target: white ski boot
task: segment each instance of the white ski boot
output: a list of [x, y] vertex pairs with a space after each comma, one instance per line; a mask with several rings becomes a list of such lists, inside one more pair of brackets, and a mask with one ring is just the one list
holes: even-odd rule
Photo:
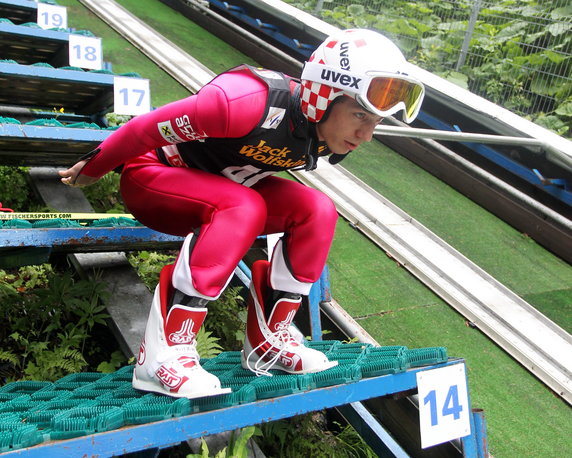
[[[264, 300], [267, 296], [269, 289], [267, 280], [269, 267], [269, 261], [256, 261], [252, 267], [252, 278], [248, 303], [248, 312], [245, 341], [241, 356], [242, 367], [250, 370], [257, 375], [272, 375], [268, 370], [277, 369], [294, 374], [302, 374], [319, 372], [338, 365], [337, 361], [330, 361], [322, 352], [306, 347], [291, 334], [291, 323], [301, 303], [301, 295], [285, 293], [273, 304], [264, 304]], [[265, 305], [272, 308], [267, 322], [264, 309]]]
[[218, 378], [204, 370], [199, 363], [200, 358], [196, 348], [196, 335], [203, 323], [208, 310], [203, 307], [189, 307], [175, 304], [166, 314], [168, 301], [173, 291], [171, 281], [173, 265], [163, 267], [159, 283], [156, 288], [146, 329], [134, 371], [132, 384], [135, 389], [159, 393], [174, 397], [196, 398], [229, 393], [231, 389], [223, 389]]

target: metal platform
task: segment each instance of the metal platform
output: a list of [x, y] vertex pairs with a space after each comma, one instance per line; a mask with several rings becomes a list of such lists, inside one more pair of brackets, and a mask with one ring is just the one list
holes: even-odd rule
[[[322, 373], [295, 376], [275, 374], [271, 377], [257, 377], [239, 366], [240, 352], [227, 352], [204, 362], [204, 366], [216, 372], [224, 386], [232, 387], [233, 392], [225, 395], [194, 400], [171, 398], [133, 390], [130, 383], [132, 367], [126, 367], [113, 374], [80, 373], [70, 375], [53, 384], [44, 382], [19, 382], [4, 387], [1, 394], [8, 399], [2, 403], [4, 410], [2, 425], [3, 431], [13, 431], [14, 448], [3, 446], [3, 456], [49, 457], [74, 456], [115, 456], [133, 452], [156, 450], [173, 446], [186, 440], [312, 412], [417, 389], [419, 376], [428, 370], [464, 367], [464, 361], [459, 359], [404, 370], [395, 374], [369, 377], [361, 374], [360, 369], [364, 364], [343, 364]], [[465, 457], [478, 457], [483, 450], [478, 428], [474, 427], [474, 419], [471, 413], [471, 433], [463, 438], [461, 447]], [[385, 445], [376, 450], [379, 456], [409, 456], [389, 440], [389, 447]], [[21, 422], [21, 418], [27, 418], [26, 427]], [[340, 358], [346, 352], [338, 351]], [[343, 349], [344, 343], [336, 349]]]
[[69, 33], [6, 23], [0, 23], [0, 40], [3, 48], [1, 58], [14, 60], [21, 64], [32, 64], [38, 62], [46, 62], [56, 67], [68, 64], [69, 44]]
[[155, 231], [143, 226], [137, 227], [90, 227], [72, 228], [26, 229], [0, 229], [0, 255], [3, 249], [14, 249], [24, 247], [51, 247], [52, 251], [68, 253], [79, 252], [92, 252], [152, 249], [179, 249], [184, 238], [169, 235]]
[[40, 108], [50, 110], [64, 108], [64, 110], [82, 114], [97, 114], [109, 111], [113, 106], [114, 75], [69, 69], [53, 68], [43, 66], [25, 65], [10, 63], [0, 63], [0, 104]]
[[32, 166], [69, 166], [82, 156], [99, 145], [111, 132], [110, 130], [87, 129], [83, 128], [39, 126], [33, 125], [0, 123], [0, 164], [5, 165]]

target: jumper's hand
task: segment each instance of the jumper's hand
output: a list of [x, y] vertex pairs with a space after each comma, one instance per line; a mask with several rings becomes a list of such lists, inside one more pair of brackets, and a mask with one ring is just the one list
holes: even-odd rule
[[58, 172], [61, 177], [61, 182], [66, 185], [74, 187], [80, 187], [90, 185], [98, 181], [98, 178], [95, 178], [80, 174], [83, 168], [87, 163], [86, 159], [78, 162], [69, 169]]

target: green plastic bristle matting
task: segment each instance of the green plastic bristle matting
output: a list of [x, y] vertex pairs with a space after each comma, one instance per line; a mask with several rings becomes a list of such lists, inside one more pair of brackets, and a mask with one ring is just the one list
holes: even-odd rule
[[72, 409], [80, 407], [89, 407], [97, 405], [97, 402], [93, 400], [84, 401], [80, 403], [76, 400], [62, 400], [60, 401], [53, 401], [42, 403], [25, 415], [21, 415], [21, 417], [26, 423], [35, 424], [38, 428], [45, 429], [51, 426], [52, 420], [55, 416], [69, 411]]
[[325, 353], [329, 360], [334, 361], [338, 361], [338, 365], [349, 365], [358, 364], [364, 357], [367, 350], [371, 346], [370, 344], [356, 343], [351, 343], [349, 344], [344, 344], [335, 346]]
[[59, 400], [66, 399], [72, 396], [73, 392], [71, 391], [65, 391], [53, 389], [52, 387], [46, 387], [42, 389], [35, 392], [31, 394], [31, 398], [37, 401], [46, 401]]
[[305, 346], [325, 353], [329, 351], [342, 344], [340, 341], [334, 341], [324, 340], [322, 341], [306, 341], [304, 342]]
[[26, 220], [18, 219], [13, 219], [11, 220], [3, 221], [2, 228], [7, 229], [28, 229], [32, 228], [32, 223]]
[[243, 368], [239, 365], [235, 365], [235, 366], [227, 371], [219, 377], [221, 381], [230, 381], [241, 386], [245, 384], [252, 383], [257, 377], [254, 373], [249, 370]]
[[33, 228], [68, 228], [81, 227], [81, 224], [79, 222], [71, 220], [66, 220], [58, 218], [53, 219], [41, 220], [33, 222], [32, 225]]
[[[214, 358], [213, 357], [210, 361], [217, 363], [231, 363], [240, 364], [241, 358], [241, 351], [229, 351], [221, 353]], [[200, 363], [204, 366], [204, 364]]]
[[265, 399], [287, 395], [296, 393], [301, 391], [298, 384], [297, 376], [291, 375], [283, 375], [279, 376], [270, 376], [272, 377], [263, 376], [259, 377], [255, 380], [252, 383], [256, 390], [257, 399]]
[[367, 378], [402, 372], [404, 368], [403, 360], [396, 357], [389, 357], [385, 358], [378, 358], [374, 360], [365, 361], [360, 365], [362, 374], [362, 377]]
[[407, 349], [407, 346], [387, 346], [381, 347], [371, 346], [366, 349], [366, 354], [369, 358], [371, 356], [373, 357], [377, 355], [382, 356], [402, 356]]
[[11, 446], [13, 441], [12, 440], [13, 436], [12, 432], [8, 431], [1, 431], [0, 429], [0, 453], [4, 452], [9, 450]]
[[10, 383], [0, 388], [0, 393], [32, 394], [41, 389], [48, 387], [52, 387], [55, 385], [51, 382], [43, 381], [21, 381]]
[[[256, 390], [251, 384], [241, 385], [232, 385], [233, 392], [204, 398], [192, 399], [192, 411], [195, 413], [208, 411], [231, 407], [237, 405], [256, 401], [257, 397]], [[222, 386], [225, 387], [225, 384], [221, 382]]]
[[157, 421], [189, 414], [191, 411], [191, 400], [184, 398], [173, 398], [165, 396], [146, 396], [139, 399], [133, 400], [123, 406], [126, 424], [140, 424]]
[[117, 407], [109, 407], [97, 405], [86, 407], [77, 407], [66, 412], [57, 414], [52, 420], [51, 428], [52, 426], [51, 438], [56, 440], [82, 436], [88, 434], [107, 431], [121, 427], [125, 424], [124, 409]]
[[67, 375], [55, 382], [39, 381], [26, 381], [10, 383], [0, 388], [0, 452], [28, 446], [44, 441], [66, 439], [113, 429], [126, 425], [141, 424], [206, 411], [214, 410], [328, 386], [355, 382], [363, 378], [401, 372], [410, 367], [439, 363], [447, 360], [446, 348], [440, 347], [412, 349], [402, 346], [376, 347], [369, 344], [355, 343], [343, 343], [339, 341], [305, 341], [305, 345], [328, 355], [329, 359], [338, 361], [338, 365], [325, 371], [313, 374], [293, 375], [276, 370], [270, 370], [271, 376], [257, 376], [249, 370], [242, 368], [240, 352], [224, 352], [213, 358], [201, 360], [201, 364], [208, 371], [218, 376], [224, 388], [231, 388], [232, 393], [197, 399], [176, 398], [135, 390], [132, 386], [133, 366], [126, 366], [111, 374], [88, 372]]
[[429, 347], [431, 348], [409, 349], [404, 352], [404, 356], [407, 363], [408, 367], [416, 367], [441, 363], [447, 361], [447, 349], [444, 347]]
[[109, 217], [111, 218], [106, 218], [92, 221], [89, 227], [128, 227], [141, 226], [142, 224], [135, 220], [130, 218], [124, 217]]
[[66, 383], [79, 383], [83, 385], [87, 383], [97, 382], [103, 379], [108, 378], [108, 374], [92, 372], [85, 372], [81, 373], [76, 373], [70, 374], [53, 383], [57, 386]]
[[41, 432], [34, 425], [19, 424], [14, 426], [14, 427], [11, 431], [12, 436], [11, 439], [11, 448], [15, 449], [20, 448], [29, 447], [43, 442], [44, 438]]
[[[0, 116], [0, 124], [4, 123], [5, 124], [21, 124], [21, 122], [14, 118], [8, 117], [4, 117]], [[1, 60], [0, 62], [2, 62]]]
[[313, 384], [317, 388], [341, 384], [345, 384], [357, 381], [362, 378], [359, 365], [339, 365], [318, 373], [312, 374]]
[[[240, 366], [240, 353], [236, 361], [234, 354], [229, 357], [219, 358], [220, 355], [215, 358], [210, 359], [206, 360], [201, 360], [201, 364], [203, 368], [213, 374], [218, 376], [219, 378], [226, 373], [232, 370], [238, 366]], [[228, 352], [231, 353], [237, 353], [235, 352]]]
[[20, 396], [22, 396], [22, 394], [15, 392], [13, 393], [0, 393], [0, 403], [10, 401]]

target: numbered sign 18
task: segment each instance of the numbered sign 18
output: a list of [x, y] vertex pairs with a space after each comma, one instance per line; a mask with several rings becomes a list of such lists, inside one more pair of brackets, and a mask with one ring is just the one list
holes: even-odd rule
[[95, 37], [90, 37], [81, 35], [69, 34], [69, 65], [71, 66], [95, 70], [100, 70], [102, 67], [102, 49], [101, 38]]
[[67, 11], [66, 7], [44, 3], [37, 3], [37, 17], [36, 22], [42, 29], [61, 28], [67, 28]]
[[118, 114], [131, 115], [139, 115], [150, 111], [150, 95], [149, 80], [140, 78], [118, 77], [114, 77], [114, 112]]
[[416, 373], [418, 388], [421, 439], [422, 449], [465, 436], [470, 435], [470, 411], [465, 369], [465, 364], [461, 363]]

